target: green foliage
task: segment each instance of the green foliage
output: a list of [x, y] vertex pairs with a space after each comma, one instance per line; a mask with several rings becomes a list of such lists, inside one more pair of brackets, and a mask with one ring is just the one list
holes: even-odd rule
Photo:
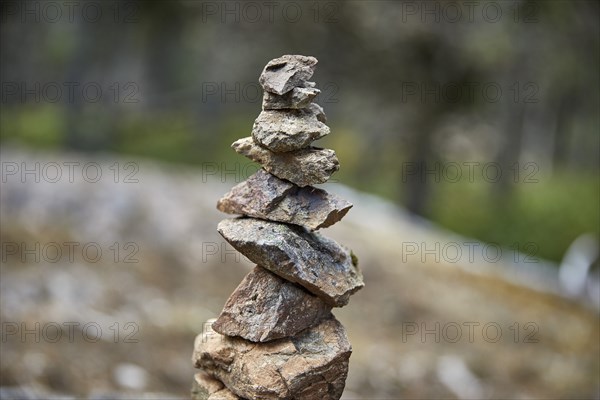
[[555, 173], [550, 179], [542, 179], [537, 183], [521, 183], [504, 193], [495, 193], [493, 184], [482, 182], [473, 182], [444, 183], [436, 186], [434, 197], [436, 201], [432, 202], [429, 217], [443, 226], [462, 234], [523, 251], [529, 243], [533, 243], [538, 257], [559, 262], [568, 247], [580, 234], [590, 232], [600, 235], [600, 215], [599, 208], [598, 175], [590, 174], [579, 174], [571, 171]]
[[1, 140], [19, 141], [32, 147], [45, 148], [52, 148], [60, 146], [64, 139], [64, 134], [66, 130], [64, 112], [61, 107], [53, 104], [46, 104], [27, 107], [13, 108], [7, 110], [3, 110], [0, 124]]
[[192, 133], [186, 127], [191, 125], [188, 118], [181, 114], [170, 113], [154, 115], [150, 117], [139, 115], [130, 116], [120, 127], [120, 131], [117, 137], [116, 150], [120, 152], [154, 158], [174, 162], [192, 162], [197, 150]]

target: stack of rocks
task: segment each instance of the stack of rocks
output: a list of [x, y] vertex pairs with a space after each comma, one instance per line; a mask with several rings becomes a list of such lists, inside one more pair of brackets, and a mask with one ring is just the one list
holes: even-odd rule
[[220, 221], [218, 231], [232, 246], [257, 265], [244, 279], [227, 301], [219, 318], [209, 321], [210, 328], [196, 338], [193, 356], [194, 366], [203, 370], [196, 375], [192, 395], [193, 399], [339, 399], [344, 389], [351, 349], [344, 328], [331, 313], [332, 308], [347, 305], [350, 295], [364, 286], [356, 257], [347, 249], [313, 231], [337, 223], [352, 206], [348, 201], [309, 185], [324, 183], [340, 167], [334, 151], [310, 146], [312, 142], [328, 134], [329, 130], [322, 108], [312, 101], [320, 92], [310, 80], [317, 62], [314, 57], [288, 55], [269, 61], [258, 80], [265, 91], [261, 112], [254, 124], [251, 137], [238, 140], [232, 146], [236, 151], [261, 164], [262, 169], [235, 187], [218, 202], [218, 210], [243, 217]]

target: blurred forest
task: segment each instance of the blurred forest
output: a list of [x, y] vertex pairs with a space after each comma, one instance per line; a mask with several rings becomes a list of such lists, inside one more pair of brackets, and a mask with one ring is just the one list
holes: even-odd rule
[[37, 1], [3, 3], [1, 34], [2, 62], [2, 143], [14, 142], [36, 147], [91, 152], [117, 152], [206, 167], [232, 165], [244, 168], [243, 162], [228, 146], [236, 138], [248, 135], [262, 103], [257, 77], [267, 60], [285, 54], [308, 54], [320, 60], [314, 79], [322, 90], [319, 101], [327, 113], [333, 133], [319, 144], [336, 149], [343, 168], [335, 178], [356, 188], [382, 195], [456, 232], [503, 245], [536, 243], [539, 257], [559, 262], [570, 244], [583, 232], [599, 233], [598, 187], [599, 143], [599, 3], [595, 1], [410, 2], [380, 1], [273, 2], [148, 1], [144, 2], [78, 1], [72, 9]]

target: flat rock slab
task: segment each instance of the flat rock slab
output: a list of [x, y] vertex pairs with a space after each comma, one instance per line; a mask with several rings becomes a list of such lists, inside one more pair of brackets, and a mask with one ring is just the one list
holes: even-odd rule
[[245, 181], [238, 184], [217, 203], [217, 207], [220, 211], [232, 214], [237, 214], [303, 226], [311, 230], [330, 226], [341, 220], [351, 208], [352, 204], [338, 197], [323, 190], [309, 186], [301, 188], [288, 181], [283, 180], [261, 169]]
[[254, 343], [240, 338], [224, 336], [210, 330], [196, 337], [192, 360], [194, 365], [223, 382], [229, 390], [241, 397], [251, 399], [273, 399], [332, 400], [341, 398], [347, 375], [349, 358], [352, 350], [343, 327], [334, 317], [322, 320], [320, 324], [304, 331], [297, 336], [264, 343]]
[[252, 218], [223, 219], [218, 225], [217, 230], [231, 245], [253, 262], [266, 268], [285, 279], [299, 284], [332, 306], [341, 307], [347, 304], [351, 295], [364, 286], [362, 275], [357, 265], [356, 259], [350, 251], [335, 242], [316, 233], [308, 232], [302, 227]]
[[252, 137], [246, 137], [238, 140], [232, 144], [232, 148], [238, 153], [243, 155], [256, 162], [260, 163], [266, 171], [278, 177], [289, 181], [301, 187], [324, 183], [339, 169], [339, 162], [334, 151], [329, 149], [323, 149], [315, 147], [311, 147], [291, 152], [280, 153], [276, 153], [262, 147], [255, 143]]
[[290, 91], [295, 87], [301, 87], [310, 86], [305, 84], [313, 75], [317, 62], [316, 58], [310, 56], [294, 55], [284, 55], [284, 56], [271, 60], [264, 68], [259, 78], [259, 82], [265, 91], [281, 95]]
[[295, 335], [311, 326], [318, 324], [320, 320], [330, 315], [331, 307], [324, 302], [301, 287], [284, 279], [257, 265], [243, 280], [227, 301], [221, 314], [212, 327], [216, 332], [229, 336], [238, 336], [254, 342], [263, 342]]
[[199, 372], [194, 375], [194, 381], [191, 393], [192, 400], [241, 400], [241, 398], [233, 393], [228, 389], [225, 386], [221, 381], [203, 372]]
[[278, 95], [270, 92], [264, 92], [262, 106], [263, 111], [264, 110], [297, 109], [306, 108], [320, 92], [320, 89], [313, 88], [295, 87], [290, 91], [282, 95]]
[[252, 131], [252, 136], [257, 143], [274, 152], [286, 152], [298, 150], [309, 146], [312, 142], [325, 136], [330, 133], [329, 127], [319, 120], [314, 109], [310, 108], [295, 110], [270, 110], [262, 111], [255, 121]]

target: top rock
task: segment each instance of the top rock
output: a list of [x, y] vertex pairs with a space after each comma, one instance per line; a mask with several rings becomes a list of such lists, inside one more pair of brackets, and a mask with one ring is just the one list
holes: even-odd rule
[[307, 81], [312, 77], [317, 63], [317, 59], [311, 56], [293, 55], [284, 55], [284, 56], [271, 60], [265, 67], [260, 76], [259, 82], [265, 91], [277, 94], [282, 95], [290, 91], [296, 87], [306, 87], [311, 85]]

